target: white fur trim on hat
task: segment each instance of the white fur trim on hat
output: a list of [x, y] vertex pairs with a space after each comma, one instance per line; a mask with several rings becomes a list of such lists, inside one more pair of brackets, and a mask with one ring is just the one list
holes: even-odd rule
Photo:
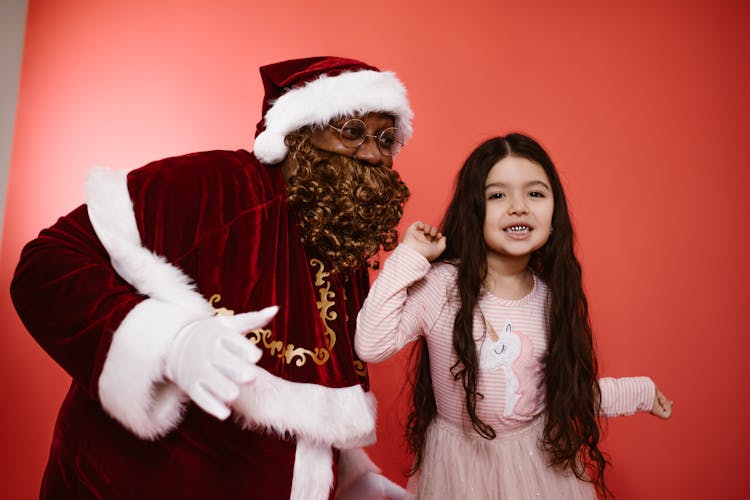
[[396, 120], [396, 125], [402, 132], [406, 141], [413, 133], [411, 121], [413, 114], [408, 102], [406, 88], [393, 72], [382, 72], [371, 70], [362, 70], [342, 73], [335, 76], [324, 75], [300, 87], [294, 88], [281, 95], [273, 104], [264, 117], [265, 130], [256, 137], [254, 148], [255, 155], [263, 164], [275, 164], [280, 162], [286, 157], [288, 150], [284, 140], [286, 135], [306, 125], [324, 125], [334, 118], [374, 112], [383, 112], [393, 114]]

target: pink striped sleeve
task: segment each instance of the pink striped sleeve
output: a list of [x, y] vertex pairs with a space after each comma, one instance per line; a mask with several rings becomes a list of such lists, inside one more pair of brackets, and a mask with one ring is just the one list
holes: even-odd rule
[[357, 327], [355, 337], [355, 349], [361, 360], [369, 362], [376, 362], [384, 360], [396, 353], [405, 345], [414, 340], [424, 329], [425, 307], [419, 297], [422, 293], [415, 293], [410, 288], [414, 283], [422, 280], [431, 268], [430, 263], [420, 254], [406, 245], [400, 244], [387, 260], [370, 290], [357, 319]]
[[623, 378], [600, 378], [599, 383], [602, 399], [600, 413], [608, 417], [632, 415], [637, 412], [647, 412], [652, 410], [655, 396], [655, 383], [648, 377], [627, 377]]

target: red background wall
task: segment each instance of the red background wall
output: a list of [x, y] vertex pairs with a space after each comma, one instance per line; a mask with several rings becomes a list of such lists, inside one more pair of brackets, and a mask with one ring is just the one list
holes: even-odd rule
[[[331, 54], [355, 57], [397, 72], [410, 90], [417, 132], [396, 165], [414, 191], [402, 227], [415, 218], [438, 222], [450, 194], [455, 173], [466, 154], [485, 137], [516, 130], [531, 134], [546, 146], [561, 171], [573, 210], [603, 375], [649, 374], [675, 402], [674, 418], [666, 423], [645, 415], [611, 421], [605, 447], [612, 457], [611, 486], [619, 498], [740, 498], [746, 491], [749, 385], [748, 358], [748, 230], [750, 166], [747, 159], [750, 70], [747, 4], [733, 1], [515, 2], [469, 0], [461, 2], [375, 2], [280, 0], [258, 6], [256, 1], [30, 1], [0, 269], [0, 386], [1, 498], [36, 498], [56, 412], [70, 380], [26, 334], [10, 304], [7, 289], [21, 247], [41, 229], [83, 201], [83, 180], [92, 165], [133, 168], [155, 158], [210, 148], [251, 148], [262, 95], [257, 66], [286, 58]], [[405, 355], [370, 369], [380, 404], [380, 442], [369, 451], [390, 477], [401, 481], [409, 462], [400, 445]]]

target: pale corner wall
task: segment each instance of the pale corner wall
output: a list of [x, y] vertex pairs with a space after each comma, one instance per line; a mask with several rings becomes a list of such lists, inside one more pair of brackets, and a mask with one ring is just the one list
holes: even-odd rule
[[15, 121], [26, 20], [28, 0], [0, 0], [0, 238], [2, 238], [5, 216], [6, 199]]

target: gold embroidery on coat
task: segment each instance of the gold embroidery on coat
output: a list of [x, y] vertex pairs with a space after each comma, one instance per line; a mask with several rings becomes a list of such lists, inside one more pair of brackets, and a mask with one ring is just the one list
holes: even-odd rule
[[330, 357], [329, 351], [322, 348], [316, 348], [312, 351], [301, 347], [295, 348], [294, 344], [288, 344], [285, 346], [283, 342], [270, 339], [273, 332], [269, 329], [261, 329], [254, 330], [249, 334], [248, 339], [255, 344], [261, 344], [269, 351], [270, 355], [280, 358], [284, 358], [286, 364], [290, 364], [293, 360], [296, 366], [301, 367], [307, 362], [306, 354], [318, 365], [323, 365]]
[[327, 338], [326, 346], [330, 351], [335, 346], [336, 340], [336, 335], [333, 329], [330, 328], [327, 322], [329, 320], [334, 321], [337, 317], [337, 312], [328, 310], [336, 304], [331, 299], [335, 298], [335, 292], [330, 291], [331, 286], [331, 282], [325, 282], [324, 278], [329, 276], [329, 272], [324, 272], [324, 264], [319, 259], [311, 259], [310, 263], [312, 267], [318, 266], [321, 268], [316, 272], [315, 281], [315, 285], [319, 287], [318, 291], [320, 296], [320, 300], [316, 302], [316, 304], [325, 328], [325, 334]]
[[360, 376], [365, 377], [367, 376], [367, 365], [363, 362], [360, 360], [354, 360], [354, 365], [356, 374]]
[[[327, 321], [333, 321], [338, 317], [336, 310], [329, 310], [336, 304], [333, 300], [337, 294], [330, 290], [331, 283], [323, 280], [331, 274], [324, 271], [324, 264], [319, 259], [310, 259], [310, 266], [321, 268], [316, 272], [314, 284], [318, 289], [320, 300], [315, 302], [325, 329], [325, 347], [317, 347], [312, 350], [301, 347], [296, 347], [292, 344], [285, 344], [281, 341], [271, 339], [273, 332], [269, 329], [262, 328], [251, 331], [246, 338], [256, 345], [261, 344], [268, 350], [270, 355], [283, 358], [286, 364], [294, 362], [296, 366], [301, 367], [306, 363], [308, 357], [319, 366], [325, 364], [330, 358], [330, 352], [336, 344], [336, 335], [334, 330], [328, 325]], [[221, 294], [213, 294], [209, 299], [209, 303], [214, 309], [216, 315], [232, 316], [236, 313], [232, 310], [222, 307], [217, 308], [213, 305], [221, 301]], [[367, 376], [367, 367], [361, 360], [354, 360], [355, 373], [361, 376]]]
[[285, 345], [282, 341], [271, 340], [272, 330], [263, 328], [254, 330], [248, 335], [248, 339], [255, 344], [262, 344], [272, 356], [283, 358], [286, 364], [294, 363], [298, 367], [304, 366], [308, 358], [318, 365], [324, 365], [330, 358], [330, 352], [336, 344], [336, 335], [333, 329], [328, 325], [328, 321], [333, 321], [338, 317], [336, 311], [330, 309], [336, 304], [333, 300], [337, 294], [330, 290], [332, 284], [324, 280], [331, 274], [324, 271], [324, 263], [317, 259], [310, 259], [310, 267], [320, 267], [316, 272], [314, 284], [318, 289], [320, 300], [315, 302], [325, 329], [324, 347], [316, 347], [312, 350], [301, 347], [295, 347], [293, 343]]
[[216, 309], [213, 304], [221, 301], [221, 294], [213, 294], [209, 299], [209, 303], [214, 309], [216, 316], [230, 316], [234, 315], [234, 311], [227, 309], [223, 307], [217, 308]]

